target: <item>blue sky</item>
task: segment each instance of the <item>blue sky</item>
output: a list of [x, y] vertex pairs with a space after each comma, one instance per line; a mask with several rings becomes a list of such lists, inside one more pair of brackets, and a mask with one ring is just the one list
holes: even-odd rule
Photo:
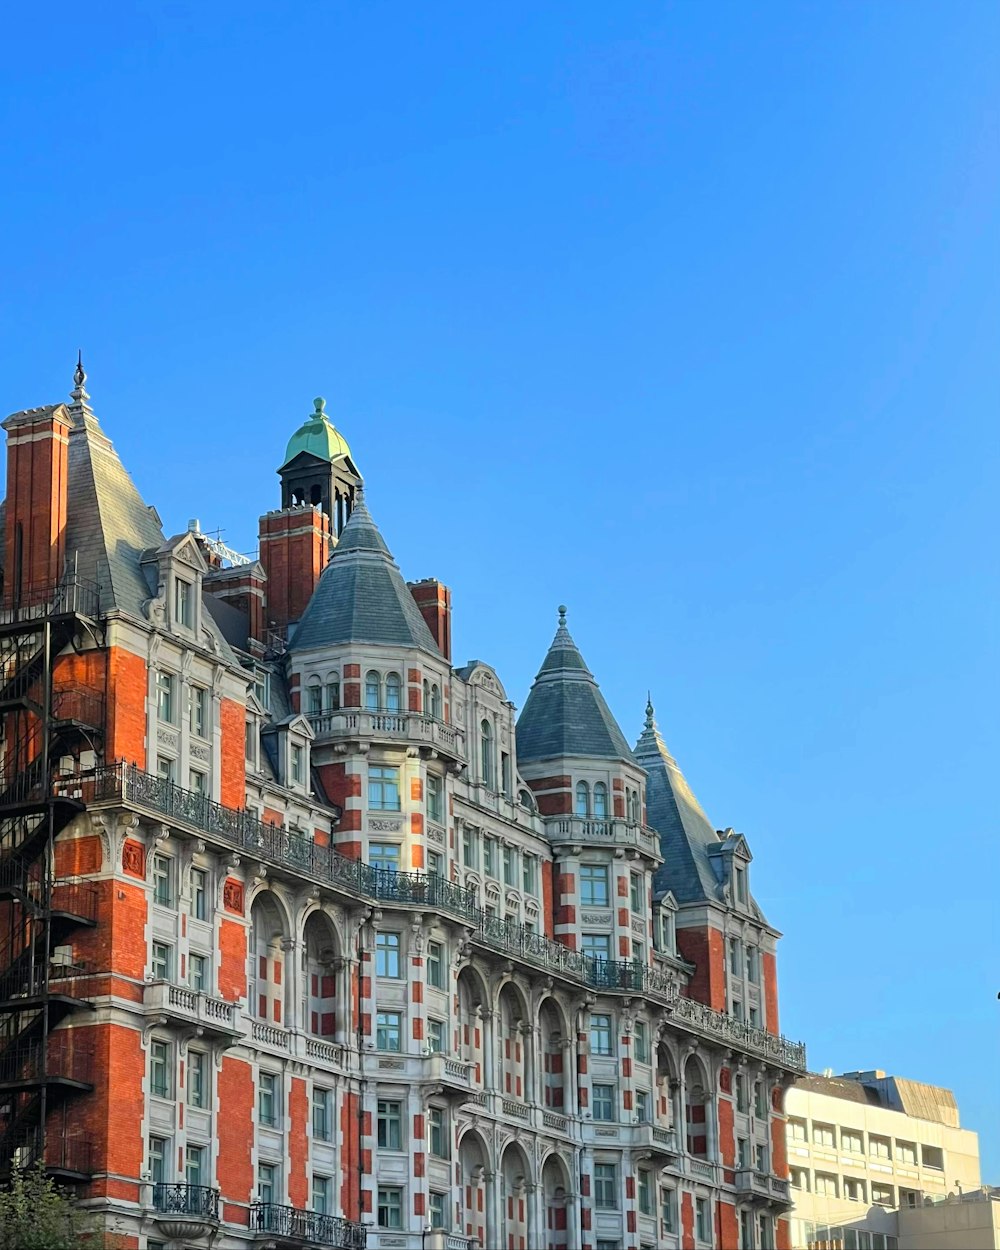
[[322, 393], [366, 476], [371, 508], [407, 577], [439, 576], [454, 588], [456, 658], [492, 661], [520, 705], [566, 601], [571, 628], [629, 738], [637, 737], [649, 686], [663, 733], [712, 819], [748, 835], [756, 894], [784, 936], [780, 964], [784, 1029], [807, 1041], [814, 1068], [879, 1068], [955, 1088], [965, 1124], [981, 1131], [985, 1179], [1000, 1181], [1000, 1094], [989, 1060], [997, 1045], [997, 648], [998, 333], [1000, 329], [1000, 8], [986, 3], [928, 4], [261, 5], [253, 3], [21, 6], [6, 13], [0, 99], [0, 353], [4, 412], [61, 398], [82, 345], [95, 408], [144, 494], [175, 532], [193, 515], [239, 549], [254, 549], [257, 515], [278, 503], [275, 473], [287, 438]]

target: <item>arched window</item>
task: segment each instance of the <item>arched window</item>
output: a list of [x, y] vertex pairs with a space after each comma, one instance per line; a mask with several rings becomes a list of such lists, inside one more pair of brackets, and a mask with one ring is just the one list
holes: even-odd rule
[[385, 707], [387, 711], [398, 713], [401, 709], [401, 679], [397, 673], [389, 673], [386, 678], [385, 689]]
[[327, 676], [326, 685], [326, 711], [332, 711], [340, 709], [340, 682], [339, 675], [335, 674], [331, 674]]
[[606, 785], [602, 782], [598, 782], [594, 785], [593, 796], [593, 813], [596, 818], [605, 819], [608, 814], [608, 794]]
[[318, 677], [311, 678], [307, 688], [306, 709], [307, 714], [312, 715], [316, 715], [322, 712], [323, 693], [321, 684]]
[[576, 815], [587, 817], [590, 813], [590, 802], [589, 787], [585, 781], [579, 781], [576, 787]]
[[376, 711], [380, 709], [381, 693], [381, 680], [380, 675], [376, 670], [371, 670], [366, 674], [365, 685], [365, 709]]
[[430, 696], [430, 714], [436, 719], [440, 720], [442, 715], [441, 694], [438, 685], [435, 683], [431, 685]]
[[637, 809], [638, 807], [636, 791], [628, 790], [626, 796], [626, 818], [628, 823], [633, 824], [638, 823]]
[[423, 701], [422, 705], [425, 715], [431, 715], [430, 698], [430, 684], [426, 677], [423, 681]]
[[484, 719], [481, 724], [481, 774], [483, 783], [490, 789], [494, 789], [494, 755], [492, 726], [488, 720]]

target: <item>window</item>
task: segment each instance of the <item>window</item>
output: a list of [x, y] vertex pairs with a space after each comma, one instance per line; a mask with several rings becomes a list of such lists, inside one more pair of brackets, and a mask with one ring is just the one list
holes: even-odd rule
[[481, 737], [480, 741], [481, 753], [481, 781], [490, 789], [494, 789], [494, 762], [493, 733], [491, 723], [485, 719], [481, 723]]
[[793, 1118], [789, 1118], [788, 1123], [788, 1131], [792, 1140], [804, 1142], [807, 1140], [806, 1125], [804, 1120]]
[[607, 906], [609, 901], [607, 868], [603, 866], [583, 864], [580, 868], [580, 902], [586, 906]]
[[759, 949], [756, 947], [748, 946], [745, 953], [746, 957], [746, 976], [748, 981], [752, 984], [758, 984], [760, 979], [759, 974]]
[[590, 815], [590, 809], [589, 788], [586, 782], [581, 781], [576, 784], [576, 812], [577, 816], [586, 817]]
[[635, 1111], [637, 1123], [651, 1123], [651, 1106], [649, 1093], [645, 1091], [637, 1091], [635, 1097]]
[[401, 1048], [401, 1017], [399, 1012], [378, 1012], [376, 1019], [376, 1048], [381, 1051], [399, 1052]]
[[472, 829], [468, 826], [464, 826], [462, 841], [463, 863], [465, 867], [475, 868], [477, 864], [476, 845], [474, 838]]
[[445, 1230], [449, 1229], [448, 1212], [448, 1194], [436, 1191], [430, 1191], [429, 1195], [428, 1210], [429, 1223], [432, 1228]]
[[896, 1140], [896, 1155], [897, 1163], [909, 1166], [916, 1166], [917, 1160], [917, 1150], [916, 1143]]
[[838, 1197], [838, 1179], [835, 1175], [819, 1172], [815, 1173], [815, 1193], [819, 1196]]
[[845, 1177], [843, 1181], [843, 1195], [845, 1199], [853, 1201], [865, 1202], [865, 1182], [860, 1179]]
[[326, 690], [326, 711], [334, 711], [340, 709], [340, 682], [338, 677], [331, 677], [327, 679]]
[[397, 844], [369, 843], [369, 863], [374, 868], [389, 872], [395, 873], [399, 871], [400, 863], [400, 848]]
[[[745, 1115], [749, 1110], [747, 1080], [744, 1074], [738, 1073], [735, 1078], [736, 1110]], [[805, 1125], [803, 1121], [802, 1125], [803, 1141], [805, 1138]]]
[[485, 838], [483, 844], [483, 867], [484, 873], [491, 876], [495, 875], [496, 870], [495, 847], [495, 841], [491, 838]]
[[641, 914], [643, 911], [643, 902], [642, 875], [633, 872], [630, 876], [630, 905], [631, 911], [635, 914]]
[[650, 1174], [647, 1170], [639, 1169], [638, 1174], [637, 1194], [639, 1213], [645, 1215], [652, 1215], [652, 1188], [650, 1178]]
[[599, 782], [594, 785], [593, 792], [593, 814], [595, 818], [602, 819], [607, 818], [608, 812], [608, 794], [607, 787], [603, 782]]
[[381, 681], [379, 673], [373, 670], [366, 673], [365, 684], [365, 709], [372, 711], [380, 711], [381, 691]]
[[271, 677], [270, 672], [264, 669], [256, 669], [254, 677], [254, 696], [265, 710], [270, 710], [270, 685]]
[[256, 726], [253, 720], [248, 719], [245, 723], [245, 760], [252, 766], [256, 766]]
[[167, 1162], [169, 1145], [168, 1140], [160, 1137], [152, 1136], [148, 1140], [149, 1179], [155, 1184], [161, 1184], [166, 1181], [167, 1173]]
[[153, 900], [155, 904], [166, 907], [172, 907], [174, 902], [173, 879], [173, 865], [171, 857], [156, 853], [153, 858]]
[[592, 1111], [594, 1120], [611, 1121], [618, 1119], [615, 1113], [615, 1086], [606, 1084], [594, 1084], [592, 1088]]
[[261, 1162], [258, 1166], [258, 1200], [264, 1205], [273, 1205], [279, 1197], [279, 1179], [278, 1166]]
[[831, 1148], [835, 1148], [835, 1130], [833, 1125], [818, 1123], [814, 1123], [813, 1128], [813, 1140], [814, 1144], [825, 1147]]
[[735, 1019], [742, 1022], [744, 1019], [744, 1005], [741, 999], [734, 999], [732, 1007], [732, 1013]]
[[774, 1230], [774, 1225], [772, 1217], [763, 1214], [759, 1216], [759, 1228], [760, 1244], [761, 1250], [774, 1250], [775, 1245]]
[[522, 857], [522, 888], [525, 893], [531, 895], [535, 894], [536, 884], [536, 861], [534, 857], [525, 853]]
[[156, 687], [157, 713], [158, 719], [166, 723], [172, 724], [174, 716], [174, 674], [163, 672], [157, 672], [155, 681]]
[[581, 952], [598, 961], [608, 961], [610, 957], [610, 936], [606, 934], [582, 934]]
[[604, 1014], [592, 1014], [590, 1025], [590, 1048], [592, 1054], [610, 1056], [613, 1052], [612, 1019], [610, 1015]]
[[741, 904], [746, 904], [748, 900], [746, 873], [745, 869], [741, 867], [736, 867], [734, 872], [735, 884], [735, 893], [736, 901]]
[[207, 1055], [203, 1052], [190, 1050], [188, 1060], [187, 1085], [188, 1105], [194, 1108], [203, 1109], [208, 1106], [208, 1068]]
[[921, 1151], [922, 1165], [926, 1168], [937, 1170], [943, 1170], [944, 1166], [943, 1159], [943, 1150], [939, 1147], [922, 1144]]
[[769, 1169], [768, 1149], [766, 1145], [761, 1143], [756, 1143], [754, 1156], [755, 1170], [760, 1173], [767, 1173]]
[[307, 691], [307, 704], [306, 706], [307, 714], [311, 716], [320, 715], [323, 710], [323, 690], [321, 686], [317, 681], [308, 686]]
[[704, 1198], [695, 1198], [695, 1232], [696, 1240], [702, 1242], [709, 1242], [711, 1238], [711, 1232], [709, 1202]]
[[190, 688], [189, 719], [189, 726], [191, 734], [200, 738], [205, 738], [207, 729], [207, 698], [208, 692], [203, 688], [195, 686]]
[[293, 743], [290, 749], [290, 778], [293, 784], [301, 785], [305, 778], [305, 752], [302, 745]]
[[427, 851], [427, 871], [429, 876], [438, 877], [444, 877], [445, 873], [444, 861], [444, 857], [440, 852], [432, 851]]
[[894, 1206], [894, 1193], [893, 1186], [873, 1183], [871, 1187], [871, 1200], [873, 1204], [888, 1207]]
[[401, 810], [399, 780], [399, 768], [370, 765], [368, 771], [368, 803], [370, 809], [397, 811]]
[[737, 1168], [744, 1169], [748, 1167], [750, 1155], [748, 1139], [744, 1138], [737, 1139], [736, 1162]]
[[172, 975], [173, 951], [171, 946], [165, 942], [154, 941], [152, 945], [152, 959], [151, 963], [153, 979], [164, 981], [170, 980]]
[[190, 629], [193, 623], [193, 588], [190, 583], [180, 578], [175, 578], [175, 622]]
[[276, 1074], [262, 1071], [259, 1075], [258, 1092], [258, 1120], [263, 1126], [275, 1127], [278, 1123], [279, 1093], [279, 1080]]
[[426, 781], [426, 807], [428, 819], [440, 824], [443, 820], [443, 789], [442, 778], [433, 774], [428, 774]]
[[318, 1087], [314, 1087], [312, 1093], [312, 1131], [315, 1138], [320, 1141], [329, 1142], [333, 1140], [333, 1110], [332, 1091]]
[[644, 1063], [649, 1063], [649, 1038], [648, 1025], [643, 1021], [636, 1021], [634, 1026], [633, 1035], [634, 1040], [633, 1045], [635, 1062]]
[[840, 1135], [841, 1151], [859, 1154], [863, 1154], [863, 1134], [859, 1131], [843, 1128]]
[[751, 1003], [748, 1009], [748, 1021], [751, 1027], [757, 1028], [760, 1027], [760, 1015], [758, 1006]]
[[432, 1053], [443, 1053], [446, 1049], [446, 1027], [444, 1022], [438, 1019], [430, 1018], [428, 1022], [428, 1046]]
[[203, 921], [208, 918], [208, 874], [205, 869], [195, 868], [191, 870], [191, 897], [190, 914], [195, 920]]
[[511, 766], [510, 755], [506, 752], [501, 752], [501, 791], [508, 799], [511, 795]]
[[380, 1149], [398, 1151], [402, 1149], [402, 1103], [398, 1101], [380, 1100], [377, 1104], [377, 1141]]
[[872, 1134], [869, 1134], [869, 1157], [874, 1158], [883, 1159], [887, 1160], [891, 1158], [891, 1152], [890, 1139]]
[[431, 1106], [428, 1111], [429, 1151], [432, 1156], [443, 1159], [450, 1158], [447, 1117], [445, 1111], [439, 1107]]
[[728, 941], [729, 955], [729, 969], [731, 975], [737, 977], [741, 975], [741, 969], [740, 952], [741, 944], [739, 939], [730, 937]]
[[429, 942], [427, 957], [427, 980], [429, 985], [438, 989], [444, 989], [444, 979], [443, 948], [440, 942]]
[[188, 977], [190, 988], [198, 992], [211, 992], [209, 969], [210, 967], [208, 956], [198, 953], [189, 954]]
[[433, 718], [440, 720], [442, 716], [442, 709], [441, 692], [437, 683], [432, 683], [430, 690], [430, 713]]
[[645, 947], [644, 943], [634, 938], [631, 941], [631, 952], [633, 961], [641, 965], [646, 965]]
[[150, 1044], [150, 1078], [151, 1092], [158, 1097], [169, 1098], [173, 1096], [173, 1058], [172, 1047], [169, 1042], [157, 1039], [153, 1039]]
[[676, 1191], [670, 1188], [661, 1189], [660, 1210], [664, 1231], [668, 1233], [675, 1233], [677, 1229], [677, 1210]]
[[401, 680], [399, 675], [395, 673], [389, 673], [386, 678], [385, 689], [385, 710], [389, 712], [400, 712], [402, 703], [401, 694]]
[[757, 1118], [766, 1118], [768, 1113], [767, 1102], [767, 1093], [766, 1088], [763, 1082], [759, 1081], [754, 1084], [754, 1113]]
[[378, 932], [376, 936], [376, 975], [383, 977], [399, 978], [401, 974], [400, 947], [400, 934], [391, 932]]
[[185, 1181], [188, 1186], [200, 1186], [204, 1183], [206, 1150], [204, 1146], [187, 1145], [185, 1152]]
[[332, 1185], [330, 1177], [313, 1173], [312, 1177], [311, 1194], [311, 1203], [313, 1211], [324, 1215], [332, 1213]]
[[809, 1174], [807, 1170], [800, 1168], [790, 1168], [789, 1173], [790, 1185], [794, 1188], [808, 1193], [810, 1188], [809, 1181]]
[[379, 1186], [377, 1196], [377, 1220], [379, 1227], [390, 1229], [402, 1229], [402, 1189], [398, 1187]]
[[612, 1163], [594, 1163], [594, 1204], [597, 1209], [617, 1210], [619, 1201], [618, 1196], [618, 1174], [617, 1165]]
[[503, 873], [503, 880], [506, 885], [511, 886], [514, 884], [514, 851], [512, 847], [508, 846], [504, 846], [502, 851]]

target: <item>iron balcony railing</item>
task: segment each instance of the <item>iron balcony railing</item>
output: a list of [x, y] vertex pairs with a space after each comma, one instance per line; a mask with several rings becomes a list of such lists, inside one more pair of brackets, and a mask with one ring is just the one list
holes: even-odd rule
[[634, 991], [663, 1002], [703, 1033], [745, 1046], [750, 1051], [799, 1071], [805, 1071], [805, 1046], [767, 1033], [689, 999], [680, 998], [673, 979], [659, 969], [634, 961], [602, 961], [514, 922], [490, 915], [480, 906], [477, 892], [435, 875], [374, 867], [314, 841], [308, 836], [263, 823], [247, 810], [229, 808], [125, 762], [102, 767], [82, 778], [66, 779], [61, 783], [70, 796], [89, 802], [119, 801], [186, 824], [250, 854], [374, 900], [439, 909], [463, 920], [473, 931], [473, 937], [491, 949], [513, 954], [524, 960], [599, 989]]
[[288, 1206], [259, 1202], [251, 1206], [250, 1228], [277, 1236], [335, 1248], [339, 1250], [365, 1250], [366, 1240], [365, 1226], [342, 1217]]
[[158, 1182], [153, 1184], [152, 1201], [153, 1207], [158, 1213], [168, 1215], [185, 1215], [218, 1222], [219, 1216], [219, 1190], [208, 1186], [179, 1183]]
[[0, 601], [0, 625], [38, 621], [54, 616], [77, 615], [93, 619], [99, 615], [101, 594], [99, 584], [71, 573], [55, 583], [33, 583], [21, 588], [8, 588]]

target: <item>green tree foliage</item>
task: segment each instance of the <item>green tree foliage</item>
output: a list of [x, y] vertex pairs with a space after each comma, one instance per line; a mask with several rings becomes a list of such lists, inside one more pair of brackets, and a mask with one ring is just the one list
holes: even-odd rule
[[105, 1240], [92, 1216], [77, 1206], [69, 1195], [57, 1187], [39, 1167], [25, 1172], [15, 1171], [8, 1186], [0, 1191], [0, 1250], [79, 1250], [83, 1247], [104, 1247]]

